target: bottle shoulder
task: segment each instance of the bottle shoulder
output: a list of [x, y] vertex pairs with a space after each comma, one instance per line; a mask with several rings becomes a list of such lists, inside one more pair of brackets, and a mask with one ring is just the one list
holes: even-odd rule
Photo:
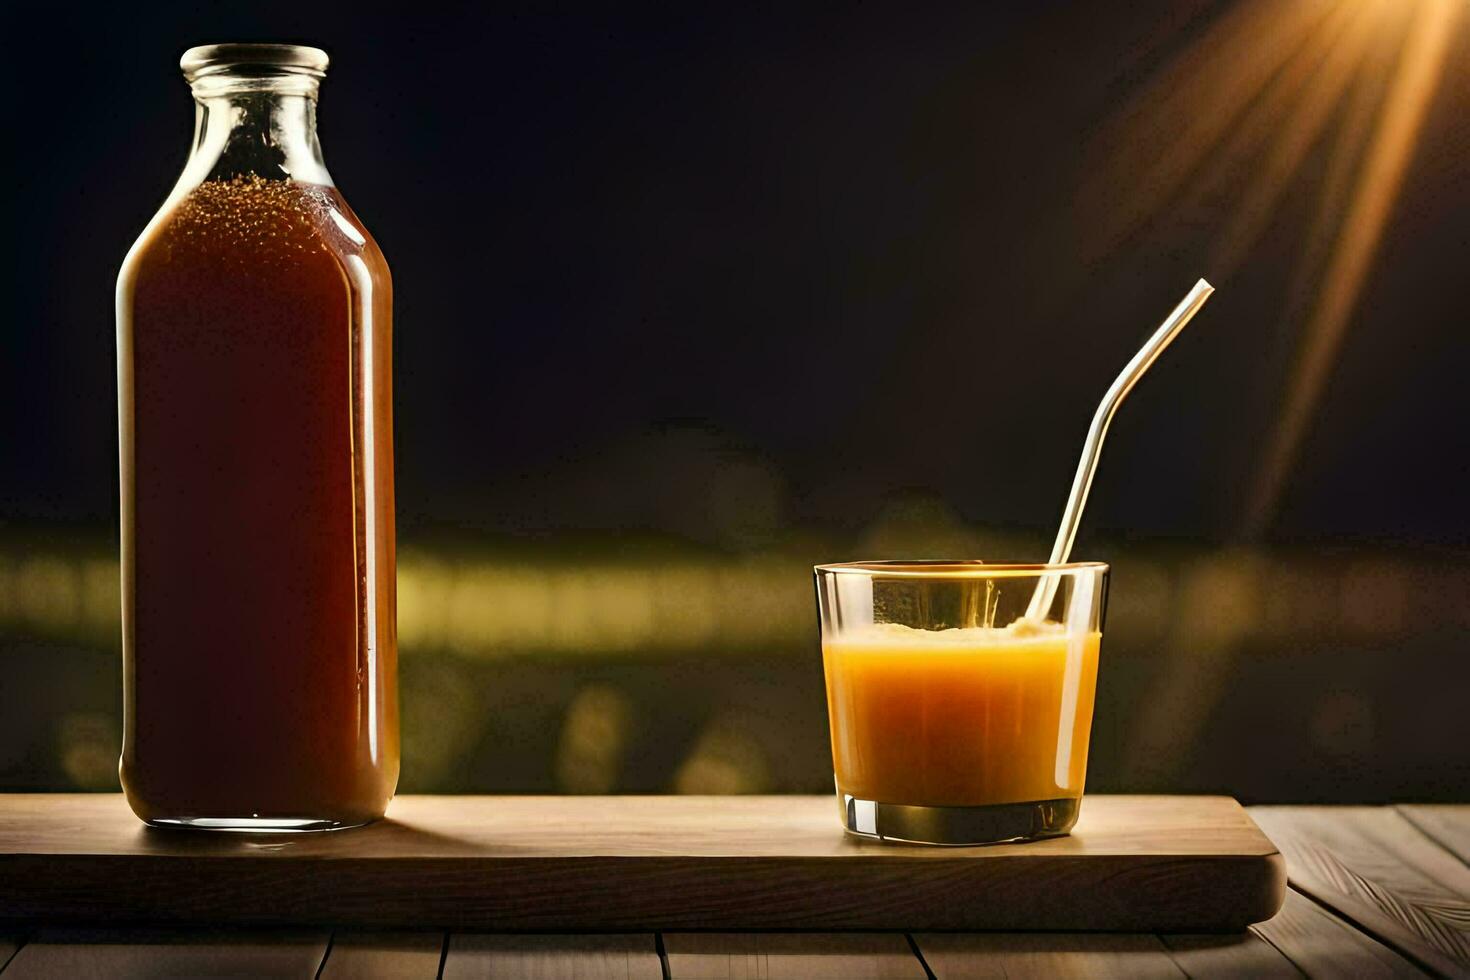
[[367, 227], [333, 185], [245, 176], [203, 181], [190, 188], [176, 190], [147, 225], [126, 256], [119, 271], [119, 299], [126, 288], [153, 269], [185, 262], [192, 267], [261, 275], [320, 262], [328, 255], [355, 281], [367, 277], [373, 285], [386, 286], [390, 280], [386, 259]]
[[360, 258], [385, 284], [391, 281], [391, 275], [386, 258], [378, 242], [338, 188], [334, 185], [323, 189], [331, 207], [327, 217], [340, 235], [339, 243], [344, 247], [340, 257], [345, 258], [350, 255]]

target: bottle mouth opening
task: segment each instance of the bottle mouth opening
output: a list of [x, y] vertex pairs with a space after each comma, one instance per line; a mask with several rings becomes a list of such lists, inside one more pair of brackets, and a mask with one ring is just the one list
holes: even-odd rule
[[192, 47], [180, 58], [180, 67], [186, 80], [197, 94], [223, 94], [235, 91], [279, 91], [313, 95], [330, 62], [324, 50], [310, 46], [275, 43], [225, 43]]

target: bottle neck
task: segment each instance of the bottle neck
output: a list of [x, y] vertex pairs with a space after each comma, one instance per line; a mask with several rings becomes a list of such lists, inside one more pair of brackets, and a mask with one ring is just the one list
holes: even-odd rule
[[222, 180], [251, 175], [270, 180], [288, 179], [329, 186], [333, 184], [324, 163], [316, 129], [316, 99], [313, 84], [311, 93], [269, 90], [202, 92], [195, 88], [196, 113], [194, 139], [180, 186], [192, 187], [208, 180]]

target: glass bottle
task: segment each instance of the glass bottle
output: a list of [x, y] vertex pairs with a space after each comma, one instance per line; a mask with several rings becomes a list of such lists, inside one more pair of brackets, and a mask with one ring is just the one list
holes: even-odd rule
[[119, 774], [131, 808], [150, 825], [241, 830], [307, 830], [357, 825], [383, 815], [399, 773], [391, 381], [391, 282], [382, 252], [334, 186], [323, 162], [315, 126], [317, 91], [329, 59], [317, 48], [271, 44], [226, 44], [189, 49], [180, 62], [196, 103], [194, 137], [182, 177], [122, 264], [117, 287], [125, 729]]

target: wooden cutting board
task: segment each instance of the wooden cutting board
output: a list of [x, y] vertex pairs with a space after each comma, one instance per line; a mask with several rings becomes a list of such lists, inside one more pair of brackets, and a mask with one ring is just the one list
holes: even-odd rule
[[1241, 807], [1227, 797], [1088, 796], [1072, 836], [1031, 843], [951, 848], [877, 844], [844, 836], [832, 797], [398, 797], [385, 820], [360, 830], [295, 835], [248, 835], [148, 829], [135, 820], [120, 795], [28, 794], [0, 796], [0, 920], [337, 925], [500, 931], [743, 930], [1063, 930], [1198, 931], [1236, 930], [1271, 917], [1282, 904], [1287, 883], [1283, 858]]

